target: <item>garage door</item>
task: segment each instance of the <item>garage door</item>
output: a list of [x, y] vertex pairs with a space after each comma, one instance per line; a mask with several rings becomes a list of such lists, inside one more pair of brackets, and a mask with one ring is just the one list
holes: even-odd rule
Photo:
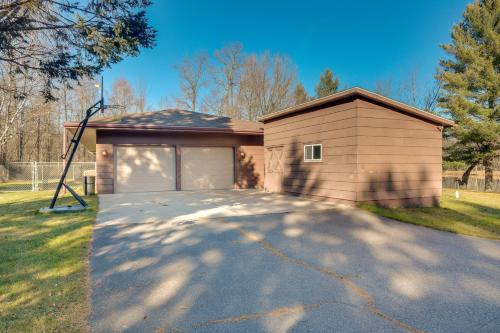
[[164, 191], [175, 190], [175, 148], [170, 147], [148, 146], [131, 146], [129, 147], [117, 147], [116, 152], [116, 187], [115, 192], [137, 192]]
[[182, 190], [215, 189], [232, 189], [234, 181], [233, 152], [233, 148], [223, 147], [181, 147], [181, 186]]

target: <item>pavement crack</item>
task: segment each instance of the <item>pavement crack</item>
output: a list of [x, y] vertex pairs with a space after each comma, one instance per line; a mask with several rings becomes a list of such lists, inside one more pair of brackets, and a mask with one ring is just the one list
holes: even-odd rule
[[254, 313], [219, 319], [214, 319], [194, 324], [186, 328], [169, 328], [167, 331], [163, 330], [157, 330], [156, 332], [182, 333], [189, 332], [198, 329], [206, 328], [213, 325], [230, 324], [248, 321], [257, 320], [264, 317], [277, 317], [310, 311], [318, 308], [324, 305], [333, 304], [343, 304], [349, 306], [353, 306], [352, 304], [344, 303], [337, 301], [324, 301], [312, 304], [305, 304], [288, 307], [282, 307], [271, 310], [270, 311]]
[[344, 284], [347, 288], [363, 299], [365, 303], [362, 307], [371, 313], [393, 324], [394, 325], [411, 333], [422, 333], [423, 331], [419, 330], [388, 315], [384, 314], [381, 310], [376, 307], [373, 297], [364, 289], [352, 281], [346, 276], [329, 269], [313, 264], [307, 262], [303, 260], [291, 257], [287, 255], [281, 250], [270, 243], [251, 233], [244, 230], [239, 226], [235, 226], [236, 230], [244, 237], [249, 240], [256, 242], [281, 260], [307, 269], [316, 271], [324, 275], [337, 280]]

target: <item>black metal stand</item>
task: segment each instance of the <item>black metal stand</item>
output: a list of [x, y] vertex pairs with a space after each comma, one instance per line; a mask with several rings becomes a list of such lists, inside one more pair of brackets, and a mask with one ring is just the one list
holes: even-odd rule
[[[85, 118], [81, 121], [70, 142], [70, 144], [65, 153], [60, 158], [66, 159], [70, 151], [69, 157], [66, 163], [50, 205], [48, 209], [41, 209], [44, 211], [59, 211], [54, 208], [58, 198], [61, 188], [64, 186], [80, 204], [84, 208], [88, 207], [88, 204], [68, 185], [64, 183], [66, 176], [75, 155], [85, 129], [90, 118], [98, 112], [104, 110], [103, 83], [101, 78], [101, 99], [93, 105], [88, 109], [87, 109]], [[69, 209], [70, 211], [74, 211], [74, 209]]]

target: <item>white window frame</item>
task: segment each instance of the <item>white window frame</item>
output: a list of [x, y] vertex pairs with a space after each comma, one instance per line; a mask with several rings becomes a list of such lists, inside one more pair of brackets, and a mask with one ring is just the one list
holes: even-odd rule
[[[304, 144], [304, 162], [322, 162], [323, 153], [322, 144]], [[314, 159], [314, 147], [316, 146], [320, 146], [321, 152], [321, 158], [319, 159]], [[306, 147], [312, 147], [312, 159], [306, 159]]]

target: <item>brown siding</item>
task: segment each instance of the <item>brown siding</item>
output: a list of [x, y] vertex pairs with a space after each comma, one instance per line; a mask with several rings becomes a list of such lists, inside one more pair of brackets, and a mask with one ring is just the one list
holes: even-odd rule
[[[343, 101], [329, 106], [286, 116], [267, 121], [264, 127], [264, 143], [266, 155], [266, 189], [270, 191], [287, 192], [332, 198], [351, 202], [362, 201], [372, 201], [392, 206], [437, 204], [441, 193], [442, 135], [441, 127], [416, 117], [385, 106], [358, 98]], [[303, 162], [303, 145], [309, 143], [321, 143], [323, 147], [323, 161], [310, 163]], [[268, 163], [270, 158], [277, 149], [283, 151], [282, 166], [278, 171], [268, 172], [269, 168], [276, 168]]]
[[[168, 145], [180, 147], [183, 146], [220, 146], [235, 147], [237, 151], [241, 150], [244, 154], [244, 158], [240, 153], [235, 155], [236, 160], [235, 187], [240, 188], [252, 188], [262, 186], [264, 174], [263, 147], [263, 141], [262, 136], [249, 135], [212, 134], [172, 133], [144, 130], [138, 131], [115, 131], [97, 130], [96, 159], [96, 181], [98, 193], [113, 193], [114, 173], [114, 162], [113, 149], [114, 145]], [[101, 153], [104, 149], [109, 153], [105, 158]], [[180, 177], [177, 181], [180, 185]]]
[[248, 146], [239, 146], [235, 151], [235, 162], [236, 188], [242, 189], [249, 188], [263, 188], [264, 184], [264, 150], [262, 146]]
[[109, 144], [96, 144], [96, 192], [103, 194], [113, 193], [114, 179], [113, 167], [114, 163], [114, 152], [113, 145]]
[[[268, 155], [272, 154], [273, 147], [283, 147], [282, 166], [282, 172], [266, 173], [266, 189], [270, 191], [285, 192], [340, 199], [341, 200], [354, 201], [356, 197], [356, 175], [354, 171], [356, 163], [355, 151], [356, 127], [356, 109], [355, 100], [344, 103], [336, 104], [320, 109], [274, 120], [265, 124], [264, 144]], [[303, 162], [303, 145], [308, 143], [321, 143], [323, 147], [323, 162]], [[271, 167], [267, 164], [270, 157], [266, 157], [266, 168]]]
[[428, 122], [375, 103], [360, 99], [358, 103], [358, 123], [357, 146], [358, 166], [357, 201], [373, 201], [384, 205], [395, 206], [431, 205], [438, 203], [441, 194], [442, 146], [442, 128]]

